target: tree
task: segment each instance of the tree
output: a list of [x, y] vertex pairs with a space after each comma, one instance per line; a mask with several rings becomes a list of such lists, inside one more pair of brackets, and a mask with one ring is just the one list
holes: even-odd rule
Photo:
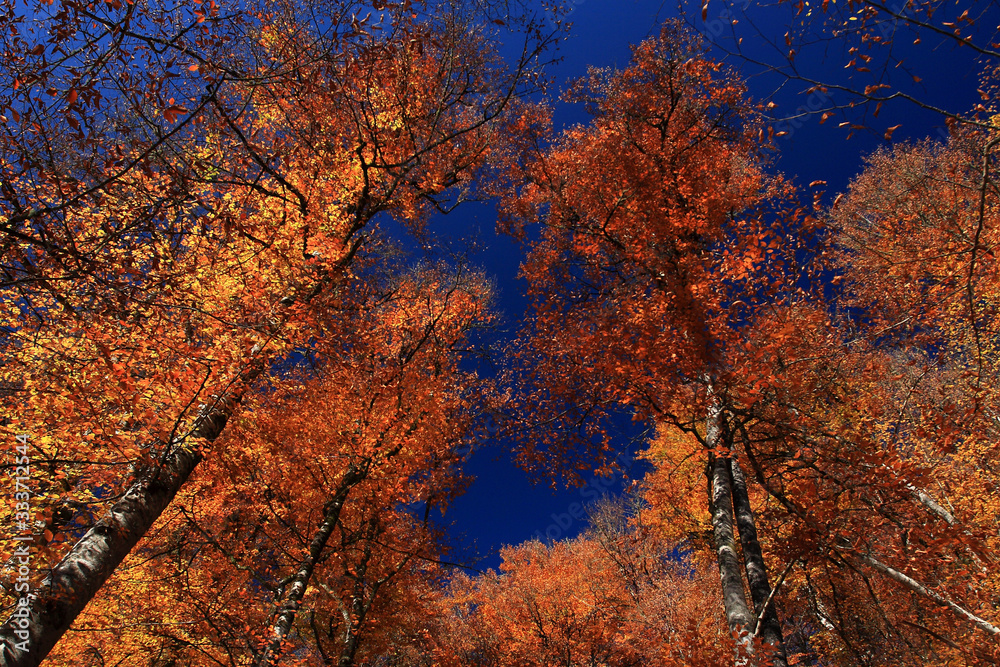
[[[955, 526], [952, 514], [934, 499], [944, 490], [936, 482], [947, 478], [952, 463], [930, 456], [932, 442], [912, 438], [909, 407], [937, 397], [922, 388], [924, 369], [902, 355], [887, 355], [855, 341], [826, 351], [816, 343], [818, 329], [798, 346], [789, 346], [784, 362], [787, 370], [776, 387], [770, 390], [754, 421], [741, 430], [741, 442], [750, 463], [750, 472], [770, 499], [759, 519], [767, 550], [776, 551], [777, 560], [794, 564], [786, 579], [788, 610], [816, 628], [807, 641], [831, 661], [847, 664], [881, 664], [894, 661], [948, 662], [956, 657], [947, 648], [950, 634], [962, 636], [967, 647], [982, 645], [990, 622], [975, 615], [989, 608], [990, 571], [972, 565], [982, 558], [985, 537]], [[983, 473], [963, 464], [959, 474], [969, 484]]]
[[[995, 593], [989, 553], [994, 508], [977, 500], [991, 485], [989, 455], [995, 425], [985, 412], [992, 399], [992, 381], [978, 371], [993, 364], [990, 266], [978, 276], [976, 230], [983, 219], [981, 239], [989, 239], [992, 213], [984, 191], [976, 137], [968, 136], [945, 146], [930, 143], [880, 152], [832, 211], [835, 268], [834, 307], [820, 302], [775, 310], [755, 322], [740, 375], [761, 379], [754, 405], [731, 406], [749, 473], [769, 498], [758, 518], [765, 549], [790, 567], [786, 580], [788, 610], [817, 628], [807, 642], [828, 660], [849, 665], [915, 661], [945, 664], [954, 660], [990, 664], [995, 660]], [[983, 298], [968, 299], [970, 284]]]
[[[979, 499], [991, 496], [996, 404], [996, 269], [992, 249], [996, 242], [995, 189], [992, 179], [991, 133], [960, 132], [944, 143], [929, 142], [877, 152], [832, 214], [842, 245], [848, 302], [871, 318], [862, 332], [869, 356], [881, 356], [893, 373], [879, 382], [894, 408], [891, 421], [878, 428], [884, 448], [899, 449], [908, 462], [893, 469], [925, 513], [927, 537], [912, 530], [899, 549], [903, 554], [915, 548], [906, 542], [922, 544], [922, 557], [897, 569], [874, 560], [866, 563], [908, 589], [925, 606], [950, 612], [953, 618], [914, 628], [940, 644], [969, 649], [978, 659], [995, 659], [995, 648], [985, 639], [998, 636], [995, 613], [997, 598], [990, 552], [995, 508]], [[947, 638], [951, 633], [966, 636], [959, 642]], [[880, 276], [875, 290], [872, 275]]]
[[[513, 220], [543, 228], [524, 270], [538, 296], [537, 319], [520, 353], [536, 390], [528, 401], [542, 406], [543, 446], [527, 456], [546, 462], [581, 435], [606, 444], [601, 429], [612, 405], [628, 405], [638, 420], [655, 418], [664, 434], [673, 426], [693, 436], [678, 459], [674, 447], [654, 453], [653, 460], [682, 470], [681, 489], [697, 489], [694, 473], [704, 464], [727, 615], [732, 631], [781, 637], [766, 562], [779, 563], [795, 614], [810, 614], [817, 633], [796, 639], [800, 647], [849, 663], [925, 659], [933, 648], [944, 662], [970, 642], [962, 659], [989, 660], [993, 650], [981, 642], [994, 633], [989, 569], [966, 567], [983, 559], [987, 548], [977, 531], [955, 527], [954, 516], [929, 491], [935, 473], [922, 462], [926, 449], [989, 437], [996, 424], [975, 415], [988, 405], [993, 334], [990, 267], [992, 190], [989, 138], [954, 145], [962, 159], [903, 157], [863, 178], [861, 201], [871, 200], [872, 210], [839, 201], [854, 218], [820, 235], [822, 210], [759, 213], [766, 206], [779, 208], [780, 180], [768, 181], [750, 145], [752, 118], [737, 123], [710, 84], [695, 87], [676, 74], [700, 61], [688, 54], [644, 62], [639, 48], [631, 71], [591, 78], [593, 126], [569, 130], [558, 144], [528, 162], [529, 182], [508, 207]], [[678, 504], [681, 515], [700, 519], [684, 492], [654, 487], [678, 481], [659, 472], [650, 481], [651, 497]], [[965, 485], [982, 477], [989, 466], [957, 467]], [[650, 101], [648, 80], [662, 81], [663, 97]], [[918, 549], [926, 570], [901, 567]], [[739, 200], [726, 200], [734, 183], [744, 187]], [[846, 294], [829, 282], [834, 276], [853, 288]], [[920, 622], [932, 613], [938, 625]], [[940, 357], [930, 368], [921, 359]]]
[[[371, 273], [351, 290], [349, 318], [335, 310], [322, 320], [322, 335], [311, 352], [313, 362], [267, 392], [250, 398], [225, 435], [217, 455], [209, 458], [125, 565], [126, 572], [110, 580], [55, 652], [56, 659], [88, 654], [124, 664], [148, 664], [168, 657], [181, 663], [272, 664], [284, 656], [307, 656], [343, 665], [381, 650], [412, 592], [438, 567], [434, 531], [425, 513], [431, 504], [443, 508], [463, 484], [458, 464], [474, 418], [472, 399], [489, 388], [473, 374], [457, 368], [473, 328], [486, 324], [489, 293], [479, 275], [429, 266], [408, 275], [380, 281]], [[362, 319], [370, 336], [359, 340], [354, 332]]]
[[[767, 176], [755, 144], [761, 128], [738, 80], [703, 54], [692, 37], [669, 23], [659, 37], [635, 48], [631, 67], [621, 72], [595, 72], [574, 87], [569, 98], [585, 102], [595, 118], [590, 126], [570, 129], [553, 145], [531, 154], [524, 164], [527, 182], [505, 204], [511, 230], [519, 234], [534, 224], [541, 228], [523, 270], [535, 298], [533, 318], [519, 354], [530, 391], [524, 402], [541, 428], [530, 432], [526, 460], [548, 464], [589, 444], [595, 452], [609, 447], [601, 427], [616, 405], [634, 410], [634, 419], [670, 423], [697, 434], [714, 467], [709, 495], [731, 631], [750, 641], [770, 590], [762, 557], [753, 555], [752, 525], [741, 525], [742, 547], [735, 547], [730, 474], [737, 420], [731, 416], [746, 397], [753, 404], [752, 388], [733, 370], [741, 364], [749, 327], [759, 312], [783, 298], [794, 299], [795, 249], [803, 247], [811, 232], [811, 219], [782, 210], [788, 191], [781, 179]], [[746, 556], [749, 572], [763, 576], [751, 582], [756, 611], [745, 602], [738, 550]], [[780, 646], [780, 627], [767, 613], [766, 644]], [[746, 502], [739, 515], [753, 521]]]
[[630, 519], [622, 506], [609, 505], [595, 515], [592, 528], [580, 537], [547, 545], [534, 541], [504, 549], [500, 572], [489, 571], [473, 578], [460, 574], [435, 604], [438, 617], [432, 648], [438, 665], [612, 665], [618, 667], [637, 665], [720, 665], [732, 658], [731, 638], [710, 604], [713, 574], [709, 563], [688, 563], [666, 556], [672, 549], [661, 542], [655, 530], [642, 524], [639, 513]]
[[[20, 126], [7, 125], [3, 162], [3, 365], [7, 438], [28, 438], [35, 495], [34, 516], [46, 522], [45, 547], [33, 554], [33, 573], [51, 572], [43, 583], [34, 578], [28, 640], [4, 625], [5, 659], [36, 664], [177, 493], [226, 424], [247, 389], [271, 368], [271, 360], [304, 344], [310, 338], [311, 311], [333, 301], [364, 240], [363, 230], [379, 215], [392, 215], [419, 229], [428, 212], [463, 198], [508, 132], [517, 130], [516, 98], [535, 85], [537, 60], [549, 37], [529, 30], [523, 57], [509, 72], [492, 52], [487, 31], [474, 30], [444, 8], [385, 5], [380, 25], [350, 19], [354, 5], [241, 7], [238, 21], [217, 5], [172, 13], [162, 6], [109, 4], [95, 13], [64, 4], [38, 13], [52, 39], [29, 44], [12, 37], [23, 58], [10, 71], [12, 97], [2, 104]], [[141, 83], [131, 77], [133, 50], [149, 60]], [[4, 19], [10, 36], [24, 17], [13, 6]], [[55, 88], [54, 107], [36, 108], [47, 85]], [[82, 71], [66, 53], [95, 53]], [[9, 557], [17, 546], [8, 538], [3, 553]], [[79, 123], [84, 136], [61, 130]], [[90, 530], [63, 530], [71, 521]]]

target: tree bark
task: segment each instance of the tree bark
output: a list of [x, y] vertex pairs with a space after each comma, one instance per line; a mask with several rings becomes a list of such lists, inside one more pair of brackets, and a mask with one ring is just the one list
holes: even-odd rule
[[751, 632], [756, 632], [771, 649], [771, 656], [773, 667], [787, 667], [787, 658], [780, 625], [761, 549], [755, 524], [755, 520], [749, 500], [745, 477], [735, 456], [730, 463], [733, 502], [749, 587], [755, 610], [754, 627], [756, 623], [756, 618], [760, 618], [760, 628], [751, 627]]
[[[37, 667], [83, 609], [165, 509], [202, 459], [202, 453], [185, 447], [191, 440], [201, 438], [211, 443], [221, 434], [232, 413], [242, 400], [242, 392], [218, 401], [215, 407], [204, 412], [189, 436], [174, 442], [161, 464], [144, 471], [123, 496], [76, 544], [51, 571], [27, 605], [17, 607], [12, 616], [0, 629], [0, 664], [4, 667]], [[249, 385], [262, 372], [262, 365], [258, 364], [243, 374], [243, 386]]]
[[345, 475], [332, 499], [324, 508], [324, 519], [311, 542], [308, 554], [301, 562], [295, 576], [290, 584], [275, 622], [268, 643], [253, 662], [254, 667], [264, 667], [274, 664], [274, 660], [280, 655], [282, 643], [288, 635], [317, 563], [333, 531], [338, 523], [342, 508], [351, 489], [367, 477], [367, 468], [352, 467]]
[[907, 587], [911, 590], [931, 599], [948, 608], [958, 616], [974, 624], [982, 630], [995, 637], [1000, 636], [1000, 629], [957, 604], [951, 601], [903, 573], [883, 563], [872, 556], [861, 554], [857, 556], [865, 563], [883, 574]]
[[733, 527], [733, 508], [729, 469], [730, 452], [722, 452], [723, 446], [720, 419], [720, 407], [714, 402], [709, 408], [706, 432], [707, 442], [712, 451], [712, 493], [710, 508], [712, 515], [713, 533], [722, 586], [727, 622], [731, 631], [742, 639], [749, 636], [754, 618], [747, 605]]

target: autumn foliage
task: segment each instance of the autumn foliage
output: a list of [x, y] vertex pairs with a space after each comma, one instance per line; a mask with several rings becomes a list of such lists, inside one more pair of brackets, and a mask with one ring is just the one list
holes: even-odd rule
[[[4, 434], [29, 437], [35, 517], [43, 523], [24, 527], [37, 535], [32, 588], [45, 591], [32, 632], [49, 647], [178, 492], [253, 386], [315, 340], [321, 314], [340, 308], [361, 246], [370, 243], [376, 216], [391, 217], [419, 231], [431, 210], [448, 208], [472, 190], [499, 138], [517, 130], [517, 98], [533, 88], [533, 73], [547, 37], [528, 29], [522, 61], [511, 70], [494, 55], [486, 33], [445, 9], [386, 4], [375, 22], [353, 16], [352, 5], [312, 7], [314, 24], [302, 22], [310, 7], [280, 4], [228, 13], [214, 5], [173, 14], [158, 6], [113, 3], [81, 20], [76, 7], [39, 10], [54, 36], [18, 32], [18, 11], [4, 19], [17, 47], [33, 55], [18, 64], [4, 108], [11, 114], [3, 154], [4, 275], [3, 329]], [[72, 61], [43, 57], [58, 50], [97, 54], [82, 74]], [[39, 109], [36, 96], [50, 85], [56, 90], [51, 107]], [[141, 76], [134, 79], [131, 50], [143, 55]], [[11, 535], [4, 535], [6, 554], [16, 548]], [[86, 129], [62, 133], [62, 122]], [[43, 585], [43, 573], [61, 563]]]
[[705, 564], [687, 564], [639, 514], [630, 516], [622, 505], [606, 504], [595, 507], [591, 530], [575, 539], [547, 545], [535, 541], [504, 549], [501, 570], [472, 578], [460, 574], [438, 602], [443, 643], [432, 648], [439, 665], [505, 665], [600, 664], [621, 667], [636, 665], [724, 665], [731, 661], [733, 645], [720, 616], [710, 610], [703, 595], [714, 590], [714, 573]]
[[[294, 575], [307, 557], [317, 531], [331, 519], [332, 528], [292, 624], [296, 632], [281, 645], [281, 652], [299, 653], [303, 644], [314, 657], [329, 655], [361, 658], [386, 646], [385, 633], [399, 631], [397, 620], [409, 606], [404, 602], [437, 568], [436, 534], [423, 515], [426, 507], [444, 508], [463, 483], [459, 465], [473, 415], [473, 400], [489, 390], [475, 375], [458, 370], [459, 357], [453, 351], [475, 327], [486, 324], [489, 295], [480, 276], [429, 267], [371, 289], [353, 285], [349, 318], [335, 311], [322, 319], [322, 333], [311, 351], [316, 361], [303, 360], [287, 378], [246, 403], [219, 443], [217, 455], [205, 462], [139, 548], [77, 621], [75, 632], [58, 646], [54, 658], [61, 661], [75, 655], [135, 665], [173, 660], [196, 665], [208, 659], [242, 665], [269, 636], [279, 607], [288, 600]], [[362, 322], [370, 335], [359, 341], [353, 331]]]
[[789, 268], [781, 219], [765, 219], [758, 211], [783, 208], [786, 191], [781, 179], [767, 175], [756, 143], [760, 127], [738, 79], [721, 65], [705, 57], [692, 37], [669, 24], [659, 38], [635, 47], [632, 66], [620, 72], [594, 70], [571, 89], [567, 99], [585, 104], [595, 118], [589, 126], [569, 128], [551, 146], [527, 154], [521, 165], [527, 182], [504, 200], [503, 219], [514, 234], [539, 235], [523, 267], [535, 309], [517, 357], [530, 377], [537, 378], [538, 391], [525, 398], [527, 409], [561, 415], [552, 426], [532, 434], [526, 457], [565, 456], [571, 430], [603, 445], [601, 416], [613, 405], [629, 405], [638, 420], [661, 416], [688, 421], [693, 379], [725, 371], [727, 350], [739, 339], [742, 322], [761, 300], [769, 299]]
[[[0, 433], [31, 461], [4, 467], [32, 491], [30, 520], [11, 502], [1, 507], [4, 574], [16, 573], [23, 543], [30, 543], [30, 601], [4, 579], [3, 664], [171, 665], [654, 665], [982, 665], [1000, 663], [997, 464], [1000, 271], [993, 70], [986, 68], [980, 107], [956, 117], [948, 138], [880, 148], [837, 199], [803, 198], [772, 166], [766, 107], [751, 100], [745, 82], [676, 21], [636, 47], [623, 70], [592, 70], [564, 95], [590, 112], [590, 122], [553, 133], [550, 108], [528, 98], [542, 91], [551, 27], [493, 4], [263, 2], [226, 5], [45, 1], [31, 19], [11, 0], [0, 14], [0, 122]], [[480, 572], [450, 553], [442, 516], [471, 481], [463, 465], [472, 446], [500, 440], [535, 478], [575, 483], [585, 471], [621, 476], [621, 424], [643, 425], [642, 475], [627, 498], [591, 504], [588, 529], [570, 540], [505, 546], [499, 571]], [[497, 198], [499, 227], [522, 243], [530, 306], [516, 339], [494, 346], [493, 285], [462, 255], [435, 244], [434, 219], [471, 197]], [[823, 3], [817, 11], [828, 24], [854, 14], [852, 78], [888, 43], [875, 38], [882, 5]], [[914, 30], [935, 30], [933, 7], [915, 2], [898, 19]], [[968, 12], [954, 20], [949, 38], [992, 55], [965, 26]], [[501, 30], [524, 41], [513, 63], [497, 54]], [[848, 91], [878, 104], [889, 86]]]

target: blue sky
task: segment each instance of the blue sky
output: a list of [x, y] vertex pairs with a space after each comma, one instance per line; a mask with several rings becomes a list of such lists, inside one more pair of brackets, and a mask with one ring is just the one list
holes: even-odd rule
[[[504, 544], [516, 544], [533, 537], [559, 539], [576, 535], [586, 524], [581, 509], [601, 493], [619, 493], [628, 482], [622, 479], [592, 479], [583, 488], [554, 490], [544, 485], [534, 485], [513, 464], [503, 442], [478, 452], [471, 459], [469, 469], [477, 478], [466, 495], [458, 499], [445, 518], [459, 547], [473, 549], [485, 558], [479, 565], [493, 567], [500, 563], [495, 551]], [[848, 141], [848, 130], [837, 126], [842, 118], [835, 117], [821, 124], [815, 115], [779, 123], [778, 129], [788, 133], [779, 140], [775, 166], [802, 186], [817, 180], [828, 181], [826, 201], [845, 188], [862, 167], [864, 157], [886, 142], [881, 136], [887, 126], [902, 125], [893, 136], [894, 141], [939, 137], [944, 126], [941, 116], [902, 103], [887, 105], [873, 122], [874, 132], [858, 132]], [[678, 16], [676, 2], [632, 0], [575, 0], [568, 15], [573, 29], [559, 50], [564, 60], [552, 69], [558, 93], [567, 80], [585, 75], [588, 67], [627, 67], [632, 45], [657, 34], [663, 20]], [[512, 335], [525, 311], [524, 283], [516, 278], [522, 252], [516, 243], [494, 232], [494, 210], [484, 203], [460, 209], [440, 227], [446, 234], [476, 235], [484, 248], [475, 259], [496, 281], [500, 292], [499, 306], [504, 312], [505, 335]], [[980, 101], [977, 93], [979, 65], [969, 52], [942, 42], [927, 42], [916, 48], [900, 39], [899, 56], [921, 74], [922, 82], [910, 86], [912, 92], [961, 113]], [[775, 8], [744, 0], [733, 9], [720, 2], [711, 2], [703, 22], [700, 6], [688, 8], [689, 19], [704, 36], [720, 38], [728, 34], [735, 12], [743, 7], [758, 29], [781, 43], [788, 6]], [[806, 85], [755, 72], [743, 62], [730, 56], [726, 61], [749, 77], [750, 95], [755, 99], [770, 99], [777, 103], [773, 113], [791, 117], [828, 101], [827, 97], [805, 93]], [[841, 45], [828, 42], [800, 55], [797, 64], [820, 77], [845, 79]], [[759, 58], [772, 58], [778, 54], [746, 20], [736, 26], [744, 51]], [[581, 107], [559, 103], [554, 114], [557, 128], [588, 121]], [[839, 103], [846, 97], [831, 92], [829, 99]], [[472, 556], [470, 552], [455, 555], [458, 560]], [[632, 474], [640, 474], [642, 466], [634, 466]], [[724, 59], [725, 54], [715, 49], [714, 55]]]

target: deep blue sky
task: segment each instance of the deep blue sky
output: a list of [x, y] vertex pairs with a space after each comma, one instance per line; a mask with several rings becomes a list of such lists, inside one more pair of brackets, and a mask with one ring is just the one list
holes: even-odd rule
[[[495, 551], [504, 544], [516, 544], [533, 537], [559, 539], [576, 535], [586, 524], [580, 517], [582, 507], [602, 492], [620, 493], [626, 480], [593, 480], [582, 489], [552, 491], [548, 486], [531, 484], [524, 473], [512, 464], [502, 442], [473, 455], [468, 469], [478, 478], [445, 516], [459, 548], [474, 548], [484, 559], [480, 566], [495, 567], [500, 561]], [[944, 119], [904, 103], [885, 107], [873, 124], [877, 131], [856, 133], [849, 141], [836, 116], [821, 125], [816, 115], [779, 125], [789, 134], [781, 138], [775, 166], [803, 186], [815, 180], [827, 180], [827, 202], [861, 170], [863, 157], [885, 142], [881, 135], [885, 127], [902, 124], [892, 138], [897, 141], [939, 135]], [[676, 2], [628, 0], [576, 0], [570, 10], [571, 32], [559, 50], [564, 60], [552, 69], [559, 91], [567, 80], [585, 75], [588, 66], [625, 68], [630, 60], [630, 46], [657, 34], [662, 20], [678, 16]], [[485, 248], [475, 259], [497, 282], [507, 335], [514, 333], [525, 310], [524, 283], [516, 278], [523, 251], [512, 240], [495, 234], [493, 207], [483, 204], [460, 209], [438, 228], [448, 235], [476, 235]], [[918, 48], [898, 50], [924, 79], [913, 92], [962, 113], [976, 105], [979, 68], [970, 52], [927, 40]], [[749, 77], [750, 95], [755, 99], [771, 99], [777, 103], [774, 114], [794, 115], [800, 107], [816, 107], [822, 100], [804, 94], [805, 85], [758, 74], [738, 59], [730, 58], [726, 61]], [[838, 44], [826, 44], [802, 55], [797, 62], [820, 77], [844, 77], [844, 61]], [[710, 2], [706, 21], [702, 21], [700, 5], [689, 7], [690, 20], [703, 35], [718, 37], [724, 35], [732, 15], [721, 2]], [[746, 0], [742, 4], [758, 27], [780, 42], [787, 13], [784, 8], [772, 9]], [[756, 34], [747, 21], [737, 26], [744, 50], [756, 57], [773, 58], [778, 53]], [[557, 103], [555, 117], [557, 128], [588, 121], [581, 108]], [[840, 103], [846, 97], [833, 93], [830, 99]]]

